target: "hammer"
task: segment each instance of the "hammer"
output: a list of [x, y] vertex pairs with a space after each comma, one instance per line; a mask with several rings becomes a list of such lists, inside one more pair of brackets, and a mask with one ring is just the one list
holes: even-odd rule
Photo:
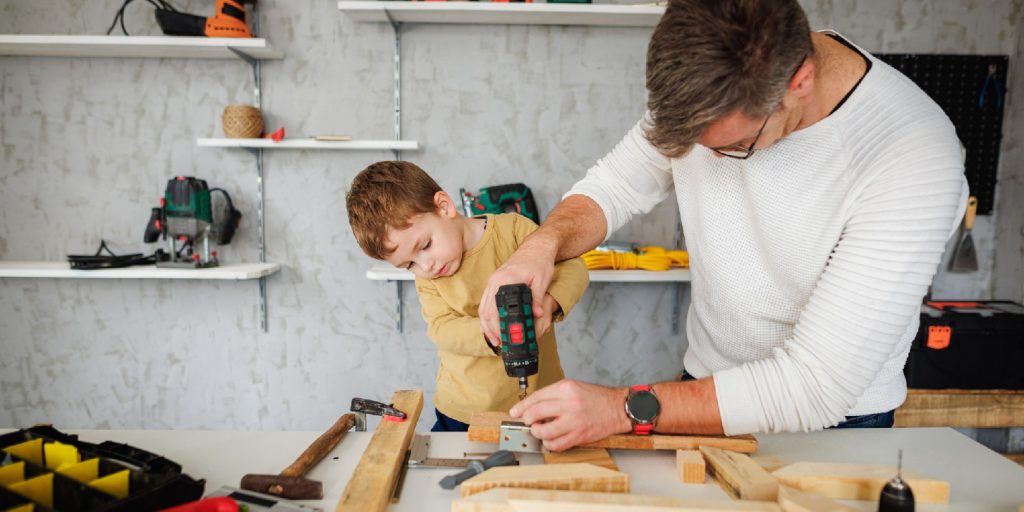
[[243, 476], [240, 487], [246, 490], [274, 495], [289, 499], [322, 499], [323, 495], [322, 482], [301, 477], [318, 463], [328, 453], [335, 448], [347, 431], [352, 428], [355, 423], [355, 416], [351, 413], [346, 413], [339, 418], [333, 426], [315, 440], [295, 461], [278, 475], [250, 474]]

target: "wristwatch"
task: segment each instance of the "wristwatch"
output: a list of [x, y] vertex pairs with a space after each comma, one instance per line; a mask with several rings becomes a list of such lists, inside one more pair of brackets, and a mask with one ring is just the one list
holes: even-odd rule
[[625, 402], [625, 409], [626, 413], [633, 425], [633, 434], [638, 435], [649, 435], [652, 431], [656, 420], [660, 413], [660, 404], [650, 385], [636, 385], [631, 387]]

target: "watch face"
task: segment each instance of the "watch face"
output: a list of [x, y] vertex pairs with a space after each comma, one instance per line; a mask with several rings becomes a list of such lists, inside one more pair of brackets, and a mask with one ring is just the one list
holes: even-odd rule
[[653, 422], [660, 412], [660, 405], [657, 399], [652, 393], [645, 391], [630, 393], [627, 403], [628, 412], [633, 416], [636, 421], [643, 423], [648, 423]]

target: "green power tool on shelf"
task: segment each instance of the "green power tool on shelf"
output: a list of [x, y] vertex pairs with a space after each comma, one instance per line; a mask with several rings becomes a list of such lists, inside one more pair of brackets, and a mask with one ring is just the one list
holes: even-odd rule
[[[169, 180], [159, 207], [153, 208], [144, 236], [144, 243], [155, 243], [162, 237], [167, 242], [168, 260], [157, 260], [157, 267], [199, 268], [214, 267], [218, 265], [217, 251], [210, 248], [210, 238], [221, 245], [230, 243], [237, 228], [242, 215], [234, 206], [230, 196], [224, 189], [210, 188], [205, 180], [187, 176], [178, 176]], [[226, 201], [221, 219], [215, 220], [211, 199], [211, 192], [222, 192]]]
[[518, 213], [530, 219], [537, 224], [540, 224], [540, 217], [530, 188], [521, 183], [513, 183], [482, 188], [477, 196], [463, 189], [459, 189], [464, 213], [467, 217], [471, 217], [488, 213], [493, 214], [513, 212]]

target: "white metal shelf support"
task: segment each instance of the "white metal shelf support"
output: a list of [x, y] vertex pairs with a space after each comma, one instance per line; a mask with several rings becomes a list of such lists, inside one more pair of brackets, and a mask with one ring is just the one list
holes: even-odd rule
[[[390, 13], [385, 12], [393, 29], [394, 37], [394, 82], [393, 86], [394, 110], [394, 132], [395, 140], [402, 140], [401, 104], [401, 23], [392, 19]], [[398, 332], [402, 333], [404, 329], [403, 285], [401, 281], [396, 281], [396, 297], [397, 301], [396, 312], [397, 317], [396, 326]], [[395, 149], [393, 153], [395, 160], [402, 160], [401, 150]]]
[[[264, 216], [264, 188], [263, 165], [263, 148], [248, 148], [254, 155], [256, 159], [257, 175], [257, 216], [259, 261], [265, 264], [266, 258]], [[252, 71], [254, 83], [254, 103], [256, 108], [262, 111], [261, 81], [261, 61], [235, 48], [228, 48], [238, 57], [250, 65]], [[267, 276], [259, 277], [260, 307], [260, 321], [263, 332], [268, 332], [267, 294]], [[259, 20], [258, 11], [254, 2], [251, 18], [254, 34], [259, 34]]]

